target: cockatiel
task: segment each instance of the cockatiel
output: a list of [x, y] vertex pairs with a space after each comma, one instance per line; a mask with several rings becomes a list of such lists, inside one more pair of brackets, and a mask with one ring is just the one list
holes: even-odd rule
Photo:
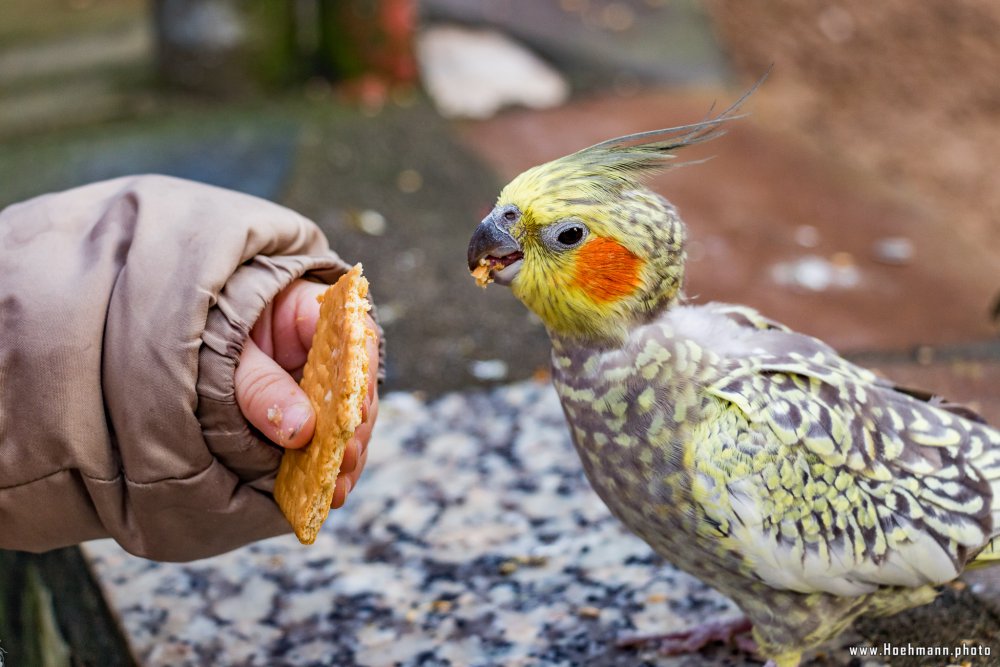
[[666, 559], [731, 597], [748, 618], [665, 635], [667, 649], [697, 650], [703, 642], [752, 627], [757, 651], [778, 667], [798, 666], [802, 653], [841, 633], [859, 614], [887, 615], [934, 600], [935, 586], [956, 578], [964, 569], [1000, 560], [1000, 434], [967, 409], [898, 387], [843, 359], [822, 341], [790, 330], [747, 307], [720, 304], [688, 305], [682, 292], [685, 263], [685, 227], [672, 204], [643, 186], [643, 177], [667, 165], [677, 149], [718, 136], [744, 99], [703, 123], [618, 137], [525, 171], [503, 189], [494, 208], [475, 230], [468, 249], [469, 268], [483, 280], [505, 285], [543, 321], [551, 339], [553, 379], [588, 480], [613, 514]]

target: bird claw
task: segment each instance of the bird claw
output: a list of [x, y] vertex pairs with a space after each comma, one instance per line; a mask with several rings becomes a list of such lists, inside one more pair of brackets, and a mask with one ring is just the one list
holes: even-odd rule
[[624, 637], [618, 640], [617, 646], [621, 648], [637, 647], [654, 645], [662, 655], [677, 655], [695, 653], [713, 643], [719, 643], [733, 646], [742, 652], [750, 654], [758, 654], [758, 646], [749, 634], [752, 627], [750, 621], [744, 617], [718, 621], [710, 621], [685, 630], [669, 633]]

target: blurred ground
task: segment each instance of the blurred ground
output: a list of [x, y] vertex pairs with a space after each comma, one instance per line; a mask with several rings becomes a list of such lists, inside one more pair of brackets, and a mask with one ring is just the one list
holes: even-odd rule
[[833, 4], [790, 0], [739, 3], [722, 0], [705, 0], [719, 39], [738, 71], [752, 77], [773, 62], [776, 74], [757, 100], [763, 121], [798, 139], [816, 151], [840, 161], [901, 198], [931, 208], [957, 233], [989, 249], [1000, 263], [1000, 190], [995, 186], [1000, 164], [1000, 83], [996, 74], [1000, 65], [1000, 5], [992, 0], [936, 0], [914, 3], [903, 0], [839, 0]]
[[[265, 99], [212, 103], [166, 93], [153, 85], [146, 5], [138, 0], [5, 0], [0, 19], [0, 206], [43, 192], [126, 173], [160, 171], [239, 189], [280, 201], [317, 220], [346, 259], [364, 261], [387, 328], [390, 356], [388, 387], [432, 394], [519, 379], [545, 371], [549, 348], [542, 328], [504, 289], [475, 289], [464, 265], [466, 239], [504, 182], [524, 168], [611, 136], [701, 119], [713, 101], [725, 106], [773, 63], [772, 74], [727, 136], [684, 157], [714, 156], [713, 161], [669, 172], [655, 181], [655, 188], [679, 205], [692, 237], [688, 292], [693, 298], [747, 303], [798, 329], [816, 335], [904, 384], [926, 387], [979, 408], [993, 423], [1000, 423], [1000, 341], [990, 315], [1000, 288], [1000, 77], [1000, 5], [990, 0], [844, 1], [833, 3], [628, 0], [495, 0], [424, 0], [426, 21], [496, 28], [528, 44], [568, 77], [575, 89], [570, 104], [547, 111], [510, 110], [486, 121], [444, 121], [420, 93], [397, 95], [380, 108], [359, 109], [318, 81]], [[966, 590], [950, 592], [930, 610], [865, 624], [861, 632], [874, 643], [932, 635], [936, 644], [989, 635], [1000, 652], [995, 623], [1000, 582], [987, 572]]]

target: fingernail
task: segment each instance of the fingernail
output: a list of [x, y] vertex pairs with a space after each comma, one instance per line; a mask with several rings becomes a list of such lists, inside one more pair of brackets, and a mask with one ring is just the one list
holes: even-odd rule
[[295, 403], [286, 409], [283, 424], [291, 425], [287, 432], [287, 441], [293, 440], [303, 428], [311, 416], [311, 406], [306, 403]]

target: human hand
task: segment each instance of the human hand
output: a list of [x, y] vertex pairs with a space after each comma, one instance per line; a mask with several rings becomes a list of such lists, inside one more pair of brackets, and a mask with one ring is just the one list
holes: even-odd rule
[[[316, 327], [320, 306], [316, 299], [329, 286], [297, 279], [280, 293], [267, 305], [254, 326], [243, 350], [235, 376], [236, 399], [246, 419], [273, 442], [287, 448], [301, 448], [311, 441], [315, 425], [315, 414], [307, 396], [298, 385]], [[366, 462], [368, 442], [378, 413], [377, 379], [378, 339], [374, 336], [367, 339], [369, 360], [368, 396], [362, 411], [362, 423], [347, 446], [334, 491], [332, 507], [336, 509], [343, 505], [349, 492], [354, 488]], [[378, 329], [369, 316], [368, 326], [374, 333]]]

